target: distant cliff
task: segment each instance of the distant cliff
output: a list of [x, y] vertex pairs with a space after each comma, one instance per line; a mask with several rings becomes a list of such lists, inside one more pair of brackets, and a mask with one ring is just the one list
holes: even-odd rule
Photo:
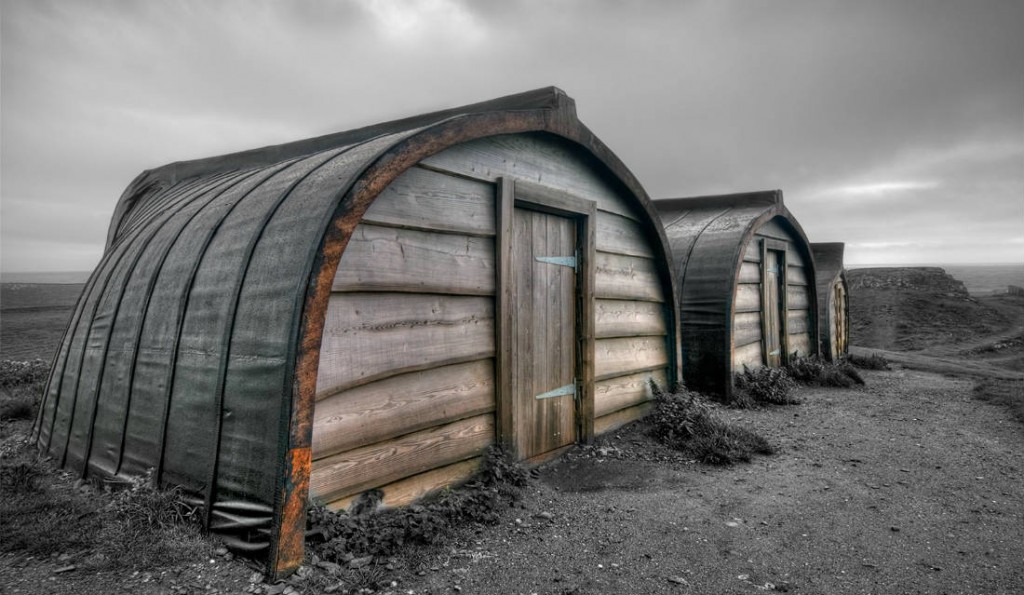
[[864, 288], [877, 289], [896, 289], [920, 291], [952, 298], [970, 298], [968, 291], [962, 282], [948, 274], [944, 269], [937, 267], [906, 267], [902, 268], [872, 268], [847, 270], [846, 276], [851, 291]]
[[937, 267], [905, 267], [901, 268], [875, 268], [846, 270], [849, 288], [851, 331], [851, 344], [864, 347], [911, 351], [942, 343], [954, 344], [970, 339], [979, 333], [994, 332], [1007, 324], [1006, 320], [996, 312], [969, 295], [963, 283]]

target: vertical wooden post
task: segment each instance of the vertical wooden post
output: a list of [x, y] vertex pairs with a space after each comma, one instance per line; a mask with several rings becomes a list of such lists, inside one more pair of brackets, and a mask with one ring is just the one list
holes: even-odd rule
[[511, 331], [514, 320], [511, 307], [513, 286], [511, 281], [512, 265], [512, 229], [515, 187], [513, 179], [502, 177], [497, 180], [496, 204], [495, 269], [496, 278], [495, 289], [495, 371], [496, 375], [495, 390], [496, 399], [495, 412], [496, 442], [510, 452], [514, 449], [513, 422], [513, 396], [511, 388], [513, 339]]

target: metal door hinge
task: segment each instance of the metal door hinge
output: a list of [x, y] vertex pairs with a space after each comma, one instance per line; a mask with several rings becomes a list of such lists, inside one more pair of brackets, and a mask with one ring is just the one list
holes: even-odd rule
[[573, 383], [536, 395], [537, 400], [570, 395], [576, 396], [576, 383], [574, 379]]

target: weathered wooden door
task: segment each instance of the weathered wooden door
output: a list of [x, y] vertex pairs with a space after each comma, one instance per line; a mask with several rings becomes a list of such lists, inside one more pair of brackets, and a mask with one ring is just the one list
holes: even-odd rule
[[576, 441], [577, 347], [576, 301], [577, 297], [577, 227], [574, 219], [522, 208], [515, 208], [512, 229], [512, 367], [511, 372], [513, 419], [516, 448], [521, 458], [534, 457]]
[[785, 303], [784, 252], [772, 249], [766, 249], [764, 253], [763, 294], [763, 302], [762, 306], [765, 348], [765, 364], [770, 367], [778, 367], [783, 364], [785, 353], [785, 325], [784, 321], [785, 311]]
[[847, 314], [845, 289], [842, 283], [835, 283], [833, 286], [833, 300], [832, 307], [834, 311], [832, 335], [834, 339], [835, 348], [834, 357], [839, 357], [846, 353], [847, 349], [848, 332], [846, 316]]

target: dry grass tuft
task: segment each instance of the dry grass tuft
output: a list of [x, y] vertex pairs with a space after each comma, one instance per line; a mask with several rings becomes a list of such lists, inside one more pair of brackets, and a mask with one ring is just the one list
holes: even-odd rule
[[788, 405], [799, 404], [800, 400], [791, 394], [795, 384], [785, 369], [779, 368], [760, 367], [751, 369], [744, 366], [744, 371], [734, 375], [734, 389], [732, 399], [727, 405], [743, 409], [755, 408], [767, 405]]
[[685, 453], [703, 463], [717, 465], [728, 465], [738, 462], [747, 462], [756, 454], [772, 454], [775, 450], [763, 437], [747, 429], [730, 424], [721, 419], [717, 412], [720, 407], [698, 393], [683, 390], [672, 393], [666, 393], [655, 387], [655, 409], [650, 415], [651, 433], [658, 440], [671, 448]]
[[871, 370], [891, 370], [891, 365], [883, 356], [873, 353], [868, 356], [858, 356], [853, 354], [849, 354], [844, 357], [844, 361], [857, 368]]
[[842, 388], [850, 388], [857, 385], [865, 385], [864, 381], [857, 369], [845, 361], [829, 362], [818, 356], [794, 358], [786, 367], [787, 374], [796, 382], [803, 385]]

